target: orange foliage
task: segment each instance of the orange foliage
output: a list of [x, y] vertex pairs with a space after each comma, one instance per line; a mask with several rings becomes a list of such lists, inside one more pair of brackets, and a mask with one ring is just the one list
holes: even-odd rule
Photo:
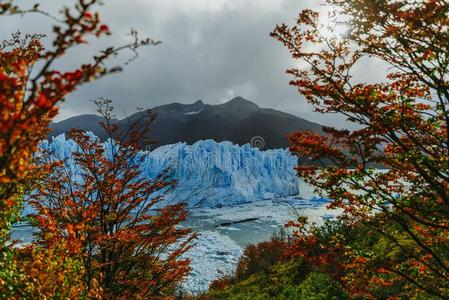
[[[54, 38], [49, 43], [50, 47], [44, 48], [42, 43], [43, 35], [13, 34], [11, 39], [0, 42], [0, 269], [0, 285], [1, 297], [15, 297], [14, 284], [37, 284], [34, 289], [50, 296], [60, 282], [57, 276], [67, 279], [73, 275], [66, 275], [62, 269], [67, 265], [64, 246], [73, 247], [71, 241], [62, 244], [55, 240], [51, 244], [57, 248], [46, 248], [49, 252], [45, 254], [45, 248], [30, 246], [23, 250], [12, 250], [9, 240], [11, 225], [19, 219], [23, 193], [32, 185], [38, 171], [35, 167], [33, 159], [39, 142], [48, 134], [48, 125], [58, 112], [57, 105], [70, 93], [83, 84], [99, 79], [103, 76], [120, 70], [120, 68], [109, 68], [104, 65], [110, 57], [125, 49], [135, 49], [143, 45], [156, 44], [151, 40], [139, 40], [134, 31], [133, 36], [134, 40], [129, 44], [118, 47], [110, 47], [102, 51], [88, 63], [80, 64], [77, 68], [64, 72], [54, 69], [55, 61], [63, 59], [68, 50], [86, 43], [89, 37], [100, 38], [110, 33], [108, 27], [100, 21], [99, 14], [93, 10], [102, 1], [94, 0], [76, 0], [75, 5], [63, 7], [60, 17], [54, 17], [41, 10], [37, 4], [28, 9], [24, 9], [10, 0], [0, 0], [0, 16], [5, 19], [9, 15], [35, 13], [58, 21], [53, 28]], [[16, 261], [20, 258], [26, 259], [33, 256], [35, 261]], [[13, 269], [17, 267], [24, 274], [16, 274]], [[44, 265], [54, 259], [56, 264]], [[66, 294], [71, 296], [74, 289]], [[26, 280], [20, 283], [16, 280]], [[17, 256], [11, 258], [12, 253]], [[27, 283], [32, 278], [36, 279]]]
[[84, 296], [90, 299], [102, 299], [102, 290], [96, 281], [94, 281], [88, 292], [84, 277], [85, 271], [79, 253], [70, 252], [73, 246], [60, 239], [59, 243], [50, 248], [45, 248], [32, 246], [28, 246], [17, 251], [17, 266], [21, 273], [20, 284], [15, 287], [14, 296], [10, 296], [9, 299], [34, 299], [49, 298], [72, 299], [77, 299]]
[[250, 245], [246, 247], [244, 252], [238, 263], [235, 275], [238, 280], [241, 281], [247, 278], [251, 275], [261, 272], [266, 272], [271, 267], [280, 262], [284, 261], [286, 258], [285, 254], [287, 247], [287, 241], [282, 237], [275, 237], [268, 241], [262, 242], [254, 245]]
[[240, 258], [235, 271], [234, 275], [225, 275], [218, 279], [212, 281], [208, 288], [211, 290], [222, 290], [234, 283], [243, 281], [253, 275], [268, 272], [270, 268], [281, 262], [287, 260], [286, 252], [288, 248], [288, 242], [283, 232], [279, 235], [274, 235], [271, 240], [262, 242], [261, 243], [248, 245], [245, 249], [243, 254]]
[[[403, 259], [394, 261], [375, 262], [355, 250], [350, 252], [354, 264], [347, 267], [354, 270], [345, 279], [354, 281], [349, 286], [363, 290], [368, 285], [390, 285], [389, 280], [376, 278], [379, 267], [408, 282], [412, 293], [419, 291], [443, 298], [449, 294], [449, 226], [449, 114], [449, 84], [447, 74], [449, 43], [449, 6], [446, 1], [413, 1], [329, 0], [328, 4], [336, 9], [330, 19], [341, 14], [341, 21], [347, 25], [348, 32], [344, 36], [333, 37], [321, 33], [319, 14], [306, 9], [301, 12], [294, 28], [283, 24], [276, 27], [272, 35], [283, 43], [304, 68], [287, 70], [293, 77], [291, 84], [321, 113], [340, 113], [359, 126], [355, 131], [325, 128], [326, 135], [322, 136], [309, 132], [300, 132], [290, 135], [291, 151], [301, 157], [310, 158], [311, 165], [297, 167], [298, 174], [317, 187], [332, 200], [330, 207], [344, 209], [344, 218], [364, 225], [383, 236], [400, 250]], [[385, 81], [380, 83], [358, 83], [354, 70], [371, 57], [384, 62], [391, 67]], [[314, 244], [312, 237], [302, 235], [300, 241], [304, 244]], [[374, 172], [373, 166], [385, 167], [385, 172]], [[396, 232], [389, 232], [386, 223], [398, 228]], [[330, 32], [335, 34], [334, 28], [329, 28]]]
[[161, 196], [155, 196], [155, 192], [160, 191], [173, 183], [169, 182], [152, 181], [141, 174], [140, 167], [139, 145], [146, 135], [146, 127], [142, 128], [141, 119], [131, 125], [131, 129], [125, 137], [118, 133], [118, 128], [111, 123], [112, 113], [109, 100], [97, 101], [99, 108], [105, 119], [104, 128], [109, 137], [105, 144], [81, 131], [73, 130], [69, 135], [80, 147], [72, 154], [76, 170], [75, 174], [70, 164], [65, 163], [64, 158], [59, 158], [50, 152], [43, 152], [42, 167], [48, 169], [48, 174], [31, 202], [37, 210], [36, 223], [41, 231], [39, 241], [51, 248], [50, 243], [65, 241], [76, 252], [80, 252], [86, 273], [85, 280], [89, 292], [93, 282], [98, 282], [107, 298], [128, 297], [138, 297], [143, 298], [168, 296], [174, 293], [177, 286], [189, 271], [189, 260], [180, 257], [191, 247], [191, 242], [195, 236], [190, 230], [179, 227], [180, 222], [184, 221], [186, 217], [185, 204], [171, 205], [155, 210], [154, 206], [161, 201]]

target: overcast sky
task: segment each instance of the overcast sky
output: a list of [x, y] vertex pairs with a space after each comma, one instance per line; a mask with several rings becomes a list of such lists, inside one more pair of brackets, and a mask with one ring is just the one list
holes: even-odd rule
[[[140, 57], [125, 68], [124, 72], [115, 74], [82, 88], [70, 96], [62, 106], [58, 120], [75, 115], [94, 112], [94, 108], [90, 100], [99, 97], [107, 97], [115, 102], [116, 112], [120, 117], [135, 112], [136, 107], [148, 108], [173, 102], [191, 103], [199, 99], [211, 104], [222, 103], [236, 96], [241, 96], [250, 100], [262, 107], [268, 107], [291, 113], [309, 120], [330, 125], [344, 126], [344, 122], [334, 116], [326, 117], [312, 112], [312, 109], [288, 82], [290, 78], [284, 71], [294, 64], [287, 50], [278, 42], [269, 36], [276, 24], [284, 22], [292, 25], [298, 13], [302, 8], [325, 9], [317, 0], [129, 0], [105, 0], [105, 5], [99, 8], [104, 21], [109, 24], [113, 35], [101, 44], [95, 44], [89, 47], [79, 47], [60, 63], [61, 68], [69, 68], [85, 61], [92, 55], [91, 49], [112, 44], [118, 45], [127, 41], [127, 33], [131, 27], [137, 29], [142, 37], [147, 36], [163, 42], [159, 46], [140, 48]], [[0, 30], [2, 37], [19, 28], [24, 31], [49, 34], [50, 22], [43, 16], [13, 17]], [[44, 9], [55, 10], [63, 1], [46, 0], [41, 2]], [[117, 59], [114, 63], [126, 60], [125, 56]]]

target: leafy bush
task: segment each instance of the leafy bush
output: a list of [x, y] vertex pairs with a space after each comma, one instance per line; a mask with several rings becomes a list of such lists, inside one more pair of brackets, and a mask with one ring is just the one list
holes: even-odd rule
[[297, 290], [298, 292], [296, 299], [309, 300], [329, 300], [346, 299], [347, 297], [343, 291], [340, 285], [333, 280], [329, 275], [323, 273], [317, 272], [311, 272], [307, 277], [300, 285]]
[[305, 264], [303, 259], [298, 258], [278, 263], [261, 272], [250, 275], [247, 279], [241, 280], [234, 278], [232, 283], [224, 287], [213, 286], [207, 294], [200, 297], [200, 299], [297, 299], [299, 285], [306, 277], [310, 271], [310, 267]]
[[239, 280], [243, 280], [254, 274], [268, 271], [270, 267], [284, 260], [285, 260], [285, 253], [287, 244], [282, 233], [278, 236], [274, 236], [271, 240], [259, 243], [257, 245], [248, 245], [239, 261], [236, 271], [235, 277]]

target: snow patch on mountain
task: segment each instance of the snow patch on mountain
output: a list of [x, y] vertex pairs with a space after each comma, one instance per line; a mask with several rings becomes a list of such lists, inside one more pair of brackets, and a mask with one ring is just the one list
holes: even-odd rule
[[193, 111], [185, 112], [184, 115], [194, 115], [199, 114], [202, 110], [203, 112], [203, 108], [199, 109], [201, 110]]

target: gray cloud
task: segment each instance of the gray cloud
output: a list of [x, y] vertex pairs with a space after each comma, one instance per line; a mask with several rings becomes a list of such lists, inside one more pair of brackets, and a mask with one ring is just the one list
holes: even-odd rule
[[[251, 100], [263, 107], [270, 107], [291, 113], [310, 120], [344, 127], [344, 121], [336, 116], [326, 117], [312, 112], [312, 108], [294, 88], [288, 85], [290, 78], [284, 71], [294, 64], [285, 48], [268, 35], [278, 22], [292, 23], [300, 10], [304, 8], [323, 9], [316, 0], [299, 1], [291, 0], [197, 0], [193, 1], [173, 0], [158, 1], [154, 0], [107, 0], [104, 7], [100, 8], [105, 22], [109, 24], [114, 34], [111, 38], [90, 47], [81, 47], [68, 55], [67, 59], [60, 63], [61, 68], [68, 68], [86, 60], [93, 54], [92, 49], [99, 49], [108, 44], [120, 44], [126, 42], [126, 35], [130, 27], [137, 29], [142, 36], [148, 36], [163, 42], [159, 46], [142, 48], [138, 59], [126, 67], [125, 71], [84, 87], [67, 98], [67, 102], [62, 104], [59, 119], [83, 113], [92, 113], [94, 108], [90, 100], [99, 97], [106, 97], [114, 100], [117, 114], [121, 116], [134, 113], [136, 106], [148, 108], [172, 102], [190, 103], [200, 98], [207, 103], [220, 103], [239, 95]], [[7, 26], [0, 30], [2, 35], [17, 28], [27, 31], [48, 33], [49, 23], [42, 17], [35, 16], [30, 18], [10, 18]], [[50, 10], [55, 10], [58, 1], [47, 0], [41, 5]], [[125, 61], [127, 56], [117, 58], [117, 62]]]

